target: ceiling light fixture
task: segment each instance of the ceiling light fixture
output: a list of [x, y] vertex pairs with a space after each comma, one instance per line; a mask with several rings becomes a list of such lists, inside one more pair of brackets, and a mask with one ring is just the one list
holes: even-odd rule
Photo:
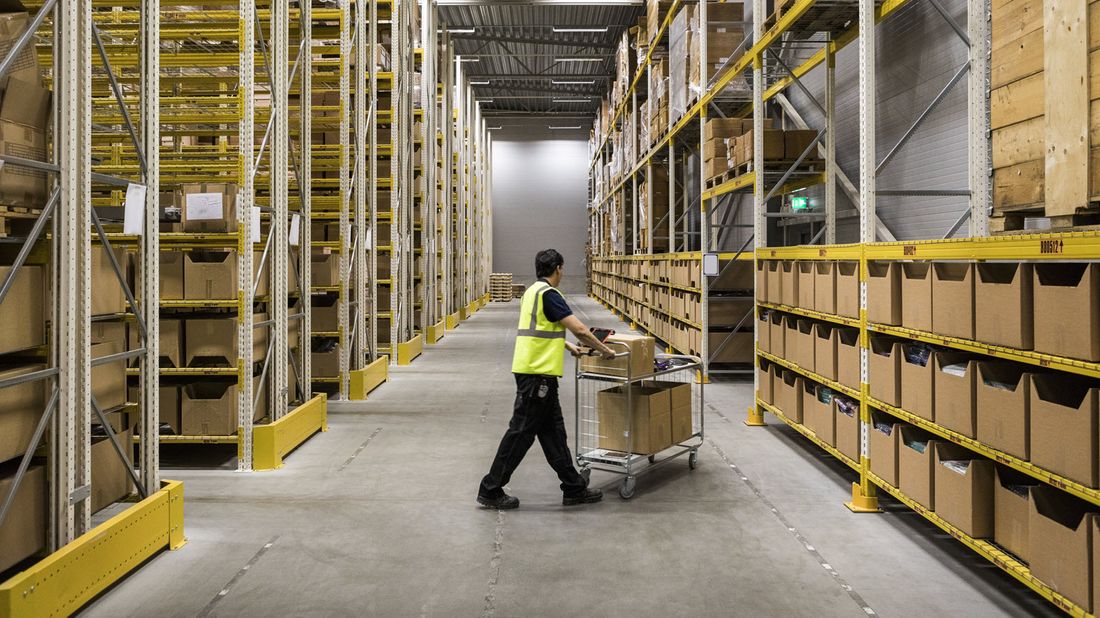
[[497, 126], [493, 127], [488, 127], [488, 130], [492, 131], [494, 130], [498, 130], [502, 129], [502, 126]]
[[610, 27], [565, 27], [553, 26], [552, 31], [556, 33], [607, 33]]
[[552, 80], [552, 85], [594, 85], [596, 80], [556, 80]]
[[457, 28], [455, 29], [448, 29], [447, 32], [451, 34], [472, 34], [476, 32], [476, 28]]
[[458, 62], [479, 62], [480, 58], [475, 56], [475, 57], [458, 56], [457, 59]]
[[579, 125], [575, 126], [549, 126], [548, 128], [551, 130], [580, 130], [582, 127]]
[[555, 58], [555, 62], [563, 63], [566, 62], [600, 62], [604, 59], [601, 58], [587, 57], [559, 57]]
[[559, 98], [555, 98], [552, 102], [559, 103], [588, 103], [590, 99], [577, 99], [575, 98], [571, 99]]
[[477, 80], [475, 81], [471, 81], [470, 84], [473, 85], [488, 85], [490, 84], [490, 80]]

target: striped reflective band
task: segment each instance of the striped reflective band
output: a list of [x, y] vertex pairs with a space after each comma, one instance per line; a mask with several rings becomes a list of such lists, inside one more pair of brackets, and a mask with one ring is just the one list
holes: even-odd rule
[[534, 329], [521, 329], [517, 331], [517, 336], [524, 336], [545, 339], [563, 339], [567, 336], [565, 330], [559, 331], [542, 331]]

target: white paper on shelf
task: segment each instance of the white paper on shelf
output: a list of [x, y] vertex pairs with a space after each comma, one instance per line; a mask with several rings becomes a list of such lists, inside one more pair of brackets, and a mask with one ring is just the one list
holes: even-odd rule
[[127, 190], [124, 207], [124, 234], [131, 235], [141, 235], [143, 231], [145, 211], [146, 192], [147, 190], [146, 186], [139, 184], [132, 183], [128, 185]]
[[251, 222], [250, 243], [260, 243], [261, 212], [260, 207], [254, 206], [251, 209]]
[[290, 246], [300, 246], [301, 230], [301, 218], [300, 214], [293, 214], [291, 221], [288, 241]]
[[367, 229], [365, 233], [364, 240], [364, 246], [365, 250], [370, 250], [372, 247], [372, 229]]
[[223, 219], [224, 215], [224, 195], [221, 193], [192, 193], [185, 196], [186, 219], [191, 220], [216, 220]]

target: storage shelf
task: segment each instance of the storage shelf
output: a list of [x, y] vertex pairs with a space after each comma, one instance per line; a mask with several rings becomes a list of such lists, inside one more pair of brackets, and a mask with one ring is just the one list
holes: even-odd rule
[[791, 370], [799, 374], [823, 385], [827, 386], [833, 390], [845, 395], [858, 401], [863, 398], [858, 388], [849, 387], [831, 379], [825, 377], [815, 372], [807, 370], [796, 364], [790, 361], [761, 350], [757, 349], [757, 354], [762, 358]]
[[812, 430], [794, 421], [787, 416], [778, 408], [761, 400], [757, 397], [755, 401], [757, 405], [778, 418], [834, 457], [851, 468], [856, 472], [860, 472], [860, 464], [838, 450], [834, 447], [829, 445], [816, 436]]
[[787, 305], [763, 302], [758, 301], [756, 304], [760, 307], [828, 322], [844, 326], [860, 328], [860, 320], [849, 317], [815, 311]]

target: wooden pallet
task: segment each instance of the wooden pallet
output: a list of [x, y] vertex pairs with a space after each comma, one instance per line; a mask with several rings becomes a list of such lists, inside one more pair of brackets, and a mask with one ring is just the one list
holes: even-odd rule
[[41, 210], [36, 208], [9, 206], [0, 206], [0, 237], [24, 236], [28, 234], [39, 214]]
[[[1086, 231], [1100, 229], [1100, 209], [1080, 209], [1074, 214], [1046, 216], [1042, 207], [1030, 210], [1018, 210], [995, 212], [989, 221], [989, 229], [991, 234], [1012, 234], [1046, 232]], [[1025, 229], [1027, 219], [1038, 220], [1045, 224], [1037, 228]]]

